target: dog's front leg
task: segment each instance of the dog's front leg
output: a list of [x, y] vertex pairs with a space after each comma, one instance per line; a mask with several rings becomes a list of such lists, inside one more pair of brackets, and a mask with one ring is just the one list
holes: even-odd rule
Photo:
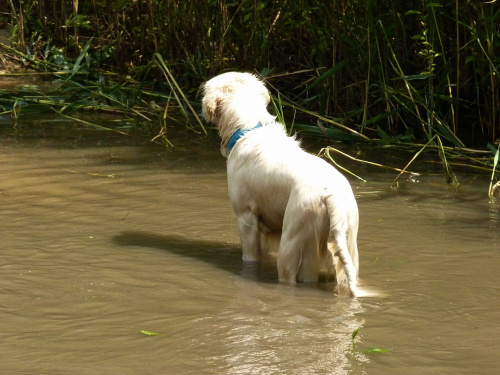
[[256, 261], [260, 259], [261, 255], [261, 250], [260, 235], [259, 222], [258, 217], [248, 210], [238, 216], [239, 233], [242, 246], [243, 256], [243, 261]]

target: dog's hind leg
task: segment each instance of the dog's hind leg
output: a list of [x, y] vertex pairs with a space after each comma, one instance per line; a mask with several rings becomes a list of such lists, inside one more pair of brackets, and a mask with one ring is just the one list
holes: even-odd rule
[[243, 261], [256, 261], [260, 260], [262, 251], [261, 250], [260, 234], [259, 221], [257, 216], [250, 211], [246, 211], [238, 216], [238, 221], [239, 233], [242, 246], [243, 256]]
[[277, 263], [278, 273], [280, 282], [296, 284], [300, 266], [302, 259], [302, 249], [297, 248], [297, 244], [292, 241], [290, 241], [282, 236], [280, 247], [278, 252]]
[[299, 235], [288, 238], [282, 237], [277, 261], [278, 271], [280, 281], [294, 284], [297, 282], [317, 282], [319, 278], [319, 272], [321, 265], [318, 252], [313, 239], [311, 239], [312, 245], [308, 242], [306, 236], [306, 241]]
[[303, 247], [301, 262], [298, 274], [296, 279], [300, 282], [318, 282], [319, 278], [319, 273], [321, 266], [321, 264], [318, 250], [315, 242], [311, 241], [308, 245]]
[[284, 225], [284, 230], [281, 239], [277, 262], [280, 281], [289, 283], [304, 282], [317, 282], [319, 277], [319, 272], [321, 265], [317, 243], [314, 233], [314, 227], [308, 224], [303, 224], [301, 220], [289, 220]]

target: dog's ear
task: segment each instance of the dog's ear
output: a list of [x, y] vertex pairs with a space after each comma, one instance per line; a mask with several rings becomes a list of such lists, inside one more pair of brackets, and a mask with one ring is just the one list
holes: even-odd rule
[[266, 101], [266, 105], [268, 105], [270, 101], [270, 96], [268, 92], [265, 92], [264, 95]]
[[218, 116], [219, 110], [221, 103], [221, 101], [219, 97], [214, 95], [209, 95], [211, 96], [206, 95], [203, 100], [202, 107], [203, 115], [206, 121], [211, 122], [215, 121], [215, 120]]

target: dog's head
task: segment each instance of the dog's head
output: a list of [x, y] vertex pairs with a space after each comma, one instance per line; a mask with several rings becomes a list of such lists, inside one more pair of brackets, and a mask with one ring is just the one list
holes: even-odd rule
[[238, 129], [244, 130], [245, 129], [255, 127], [259, 122], [263, 124], [275, 119], [267, 111], [267, 106], [270, 100], [269, 93], [263, 82], [253, 75], [248, 73], [229, 72], [217, 76], [207, 81], [203, 87], [202, 113], [206, 121], [216, 124], [223, 142], [227, 142], [232, 133]]

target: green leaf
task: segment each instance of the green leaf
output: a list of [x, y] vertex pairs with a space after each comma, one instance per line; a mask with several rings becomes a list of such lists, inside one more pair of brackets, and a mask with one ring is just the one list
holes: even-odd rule
[[416, 14], [420, 15], [422, 13], [419, 11], [414, 10], [410, 10], [406, 12], [405, 15], [405, 16], [410, 15]]
[[467, 64], [471, 62], [474, 62], [475, 59], [474, 56], [468, 56], [465, 60], [465, 64]]
[[73, 66], [73, 72], [77, 72], [79, 70], [81, 62], [87, 53], [90, 46], [93, 40], [93, 37], [91, 37], [87, 42], [82, 50], [80, 54], [76, 60]]
[[18, 107], [18, 112], [16, 112], [20, 115], [33, 114], [43, 113], [51, 111], [52, 107], [50, 105], [44, 104], [29, 104]]
[[410, 140], [413, 138], [413, 134], [410, 127], [409, 127], [405, 133], [406, 134], [398, 134], [394, 136], [391, 136], [386, 133], [379, 125], [377, 128], [377, 133], [380, 138], [378, 142], [379, 144], [386, 145], [394, 144], [402, 140]]
[[451, 131], [447, 125], [442, 125], [437, 122], [436, 121], [435, 126], [436, 130], [445, 138], [450, 142], [454, 144], [454, 146], [459, 147], [464, 147], [464, 145], [460, 139]]
[[405, 109], [403, 108], [397, 108], [399, 109], [392, 110], [373, 117], [367, 120], [361, 124], [361, 126], [362, 128], [368, 125], [387, 118], [396, 114]]
[[143, 330], [140, 331], [140, 332], [145, 335], [151, 336], [155, 336], [160, 335], [162, 334], [154, 332]]
[[410, 75], [394, 78], [394, 80], [402, 80], [409, 81], [416, 80], [427, 79], [433, 77], [433, 75], [427, 74], [419, 74], [417, 75]]
[[302, 96], [307, 91], [311, 90], [319, 84], [328, 78], [334, 75], [338, 70], [342, 69], [345, 65], [345, 60], [342, 60], [337, 64], [323, 74], [314, 81], [308, 86], [300, 93], [299, 92], [298, 97]]
[[364, 350], [363, 353], [385, 353], [390, 351], [393, 349], [389, 349], [373, 348], [369, 348], [371, 349]]
[[354, 330], [351, 336], [352, 336], [352, 340], [354, 340], [356, 336], [357, 336], [359, 332], [361, 327], [358, 327], [358, 328]]
[[497, 157], [498, 151], [497, 149], [493, 144], [489, 143], [488, 142], [487, 147], [492, 153], [494, 157]]
[[358, 334], [361, 327], [358, 327], [358, 328], [354, 330], [351, 336], [352, 338], [352, 346], [354, 351], [356, 351], [357, 350], [355, 342], [355, 338]]

